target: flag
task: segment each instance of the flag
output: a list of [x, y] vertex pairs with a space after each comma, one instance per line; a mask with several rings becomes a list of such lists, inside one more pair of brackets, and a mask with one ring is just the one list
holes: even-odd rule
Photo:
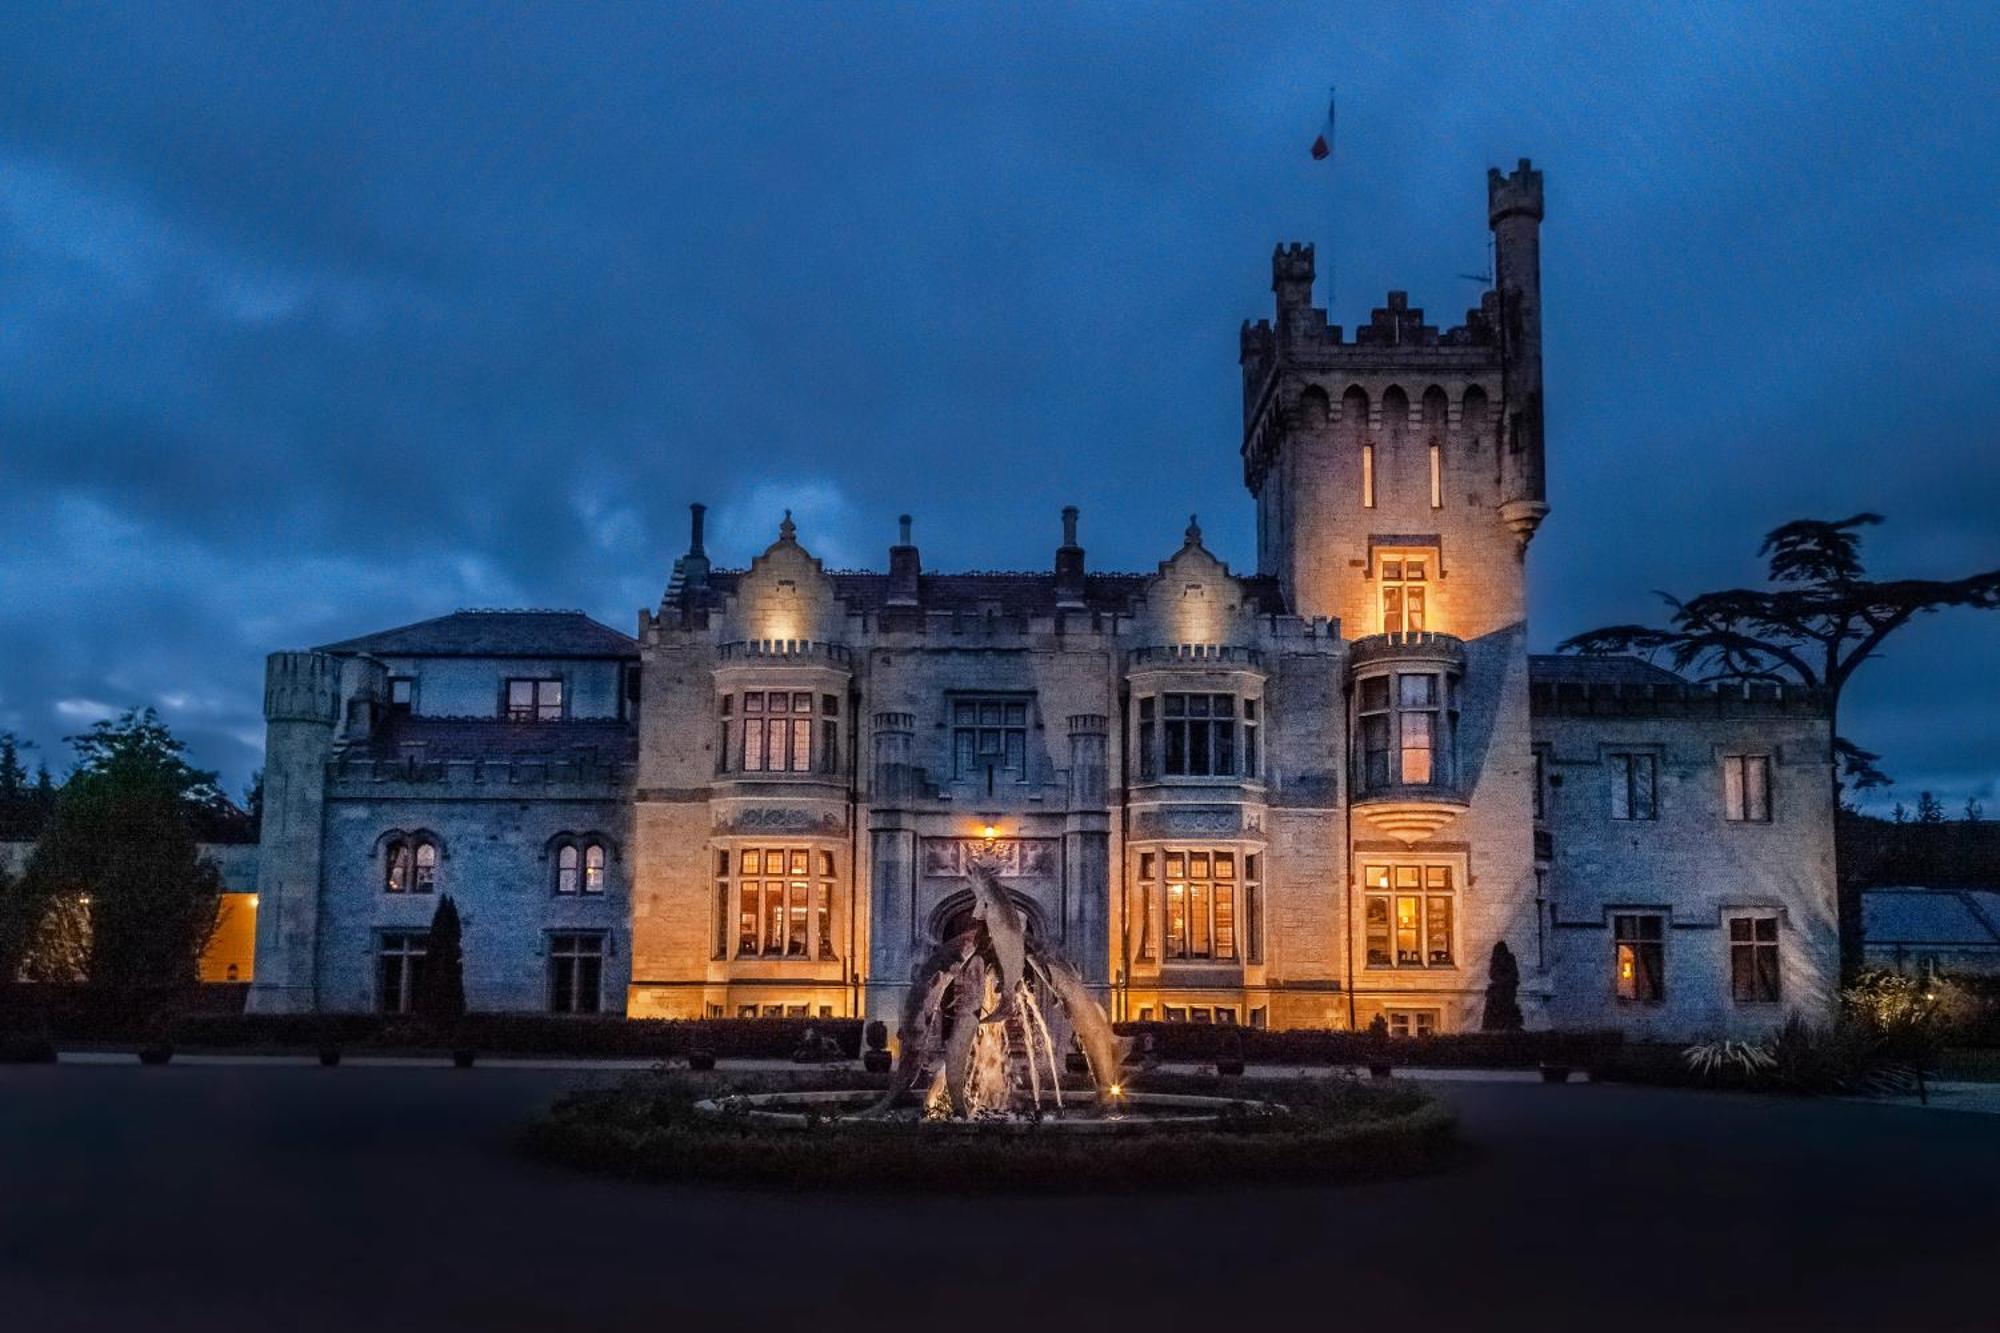
[[1335, 114], [1334, 91], [1330, 89], [1325, 124], [1311, 146], [1311, 158], [1316, 161], [1326, 160], [1332, 153], [1335, 131]]

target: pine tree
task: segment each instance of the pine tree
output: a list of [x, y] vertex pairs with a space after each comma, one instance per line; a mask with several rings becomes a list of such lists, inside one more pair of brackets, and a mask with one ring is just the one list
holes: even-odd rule
[[1483, 1032], [1515, 1032], [1523, 1029], [1524, 1018], [1518, 1003], [1519, 967], [1507, 943], [1503, 940], [1495, 943], [1490, 957], [1489, 976], [1481, 1025]]
[[1919, 823], [1931, 824], [1944, 822], [1944, 810], [1941, 802], [1929, 791], [1922, 791], [1919, 795], [1916, 817]]
[[462, 1018], [466, 1011], [463, 971], [462, 926], [460, 916], [451, 896], [446, 894], [440, 897], [431, 923], [423, 969], [416, 992], [412, 997], [412, 1010], [418, 1016], [432, 1023], [446, 1026]]

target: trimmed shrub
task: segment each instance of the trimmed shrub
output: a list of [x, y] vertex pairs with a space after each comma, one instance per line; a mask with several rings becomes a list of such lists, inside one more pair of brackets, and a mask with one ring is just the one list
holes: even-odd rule
[[1151, 1055], [1160, 1061], [1207, 1064], [1239, 1054], [1251, 1064], [1298, 1066], [1340, 1065], [1361, 1066], [1384, 1060], [1404, 1068], [1531, 1068], [1547, 1063], [1587, 1067], [1616, 1050], [1625, 1038], [1616, 1030], [1576, 1031], [1466, 1032], [1400, 1039], [1370, 1030], [1268, 1030], [1229, 1025], [1129, 1023], [1117, 1025], [1116, 1032], [1137, 1038], [1140, 1047], [1151, 1037]]
[[[1148, 1076], [1147, 1089], [1227, 1098], [1246, 1109], [1209, 1125], [1150, 1128], [1127, 1133], [1077, 1135], [1033, 1126], [932, 1132], [908, 1122], [817, 1122], [802, 1130], [695, 1112], [694, 1101], [737, 1093], [812, 1088], [882, 1088], [886, 1081], [856, 1074], [807, 1080], [654, 1074], [631, 1079], [618, 1088], [571, 1093], [527, 1129], [523, 1144], [532, 1155], [582, 1169], [648, 1180], [861, 1190], [930, 1191], [987, 1195], [997, 1192], [1095, 1193], [1152, 1188], [1228, 1187], [1250, 1182], [1331, 1182], [1389, 1178], [1434, 1169], [1452, 1160], [1456, 1131], [1454, 1119], [1442, 1106], [1408, 1084], [1376, 1087], [1330, 1078], [1275, 1081]], [[1284, 1114], [1260, 1113], [1246, 1099], [1274, 1100], [1288, 1109]]]

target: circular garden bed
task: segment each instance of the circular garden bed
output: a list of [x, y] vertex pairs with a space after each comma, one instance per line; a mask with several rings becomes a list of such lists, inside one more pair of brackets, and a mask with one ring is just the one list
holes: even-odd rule
[[1220, 1113], [1196, 1120], [1144, 1119], [1073, 1134], [1074, 1121], [929, 1124], [907, 1118], [882, 1120], [715, 1113], [735, 1098], [834, 1092], [882, 1088], [882, 1077], [826, 1073], [795, 1076], [668, 1073], [639, 1075], [614, 1088], [571, 1093], [527, 1128], [524, 1147], [537, 1158], [592, 1171], [647, 1180], [841, 1190], [1090, 1192], [1282, 1182], [1336, 1182], [1410, 1175], [1443, 1165], [1457, 1144], [1453, 1116], [1430, 1096], [1406, 1082], [1383, 1087], [1335, 1077], [1278, 1081], [1149, 1075], [1143, 1091], [1164, 1101], [1186, 1097], [1219, 1099]]

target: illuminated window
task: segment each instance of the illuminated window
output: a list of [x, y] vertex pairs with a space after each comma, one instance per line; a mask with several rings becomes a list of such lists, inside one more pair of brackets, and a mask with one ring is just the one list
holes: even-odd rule
[[1418, 632], [1425, 629], [1431, 557], [1414, 555], [1383, 555], [1380, 560], [1379, 580], [1382, 633]]
[[1779, 921], [1775, 913], [1732, 916], [1728, 921], [1732, 999], [1740, 1003], [1777, 1003], [1780, 999]]
[[425, 972], [428, 941], [427, 932], [385, 932], [379, 936], [377, 951], [377, 1009], [385, 1013], [410, 1013], [414, 998], [420, 993]]
[[[831, 851], [800, 847], [745, 847], [735, 851], [735, 901], [737, 905], [736, 957], [782, 959], [835, 958], [832, 911], [835, 886], [835, 857]], [[718, 898], [729, 900], [729, 861], [726, 853], [717, 853]]]
[[1028, 700], [1021, 698], [958, 698], [952, 704], [954, 771], [958, 778], [972, 778], [986, 772], [1020, 781], [1027, 781], [1026, 750]]
[[1384, 1014], [1390, 1036], [1402, 1038], [1430, 1037], [1437, 1033], [1439, 1022], [1438, 1010], [1385, 1010]]
[[1722, 761], [1723, 770], [1725, 817], [1728, 821], [1760, 823], [1771, 821], [1770, 758], [1767, 754], [1725, 756]]
[[573, 840], [566, 837], [556, 850], [555, 892], [559, 895], [601, 895], [605, 890], [606, 848], [603, 843], [589, 839]]
[[1664, 999], [1664, 916], [1649, 914], [1618, 914], [1613, 917], [1615, 992], [1620, 1000], [1656, 1004]]
[[435, 892], [440, 852], [437, 843], [426, 835], [414, 835], [409, 837], [392, 839], [385, 848], [384, 891], [393, 894]]
[[552, 1013], [596, 1014], [602, 1010], [602, 972], [604, 952], [604, 935], [596, 932], [563, 932], [551, 934], [548, 953], [549, 1009]]
[[1154, 939], [1154, 924], [1158, 903], [1158, 886], [1156, 878], [1157, 854], [1152, 852], [1141, 852], [1138, 857], [1139, 901], [1136, 955], [1139, 960], [1150, 961], [1155, 958]]
[[[732, 726], [740, 736], [740, 748], [735, 751], [739, 772], [831, 772], [837, 765], [837, 724], [828, 718], [823, 705], [829, 703], [837, 710], [837, 695], [817, 696], [811, 691], [744, 691], [738, 705], [731, 695], [720, 700], [722, 738], [725, 756], [730, 753]], [[817, 716], [826, 722], [815, 763], [814, 723]], [[816, 700], [823, 702], [816, 711]]]
[[1361, 453], [1362, 475], [1362, 502], [1365, 507], [1376, 507], [1375, 449], [1373, 444], [1363, 444]]
[[1451, 867], [1442, 865], [1369, 865], [1364, 868], [1364, 929], [1366, 966], [1373, 968], [1452, 967], [1455, 963], [1454, 932], [1455, 899]]
[[1442, 451], [1438, 443], [1432, 442], [1429, 447], [1430, 481], [1430, 504], [1433, 509], [1442, 508], [1443, 486]]
[[508, 678], [505, 683], [503, 699], [503, 716], [510, 722], [538, 722], [559, 721], [563, 718], [564, 692], [562, 680], [554, 678]]
[[1356, 783], [1364, 791], [1377, 791], [1396, 785], [1448, 785], [1454, 780], [1452, 738], [1457, 728], [1457, 680], [1439, 672], [1395, 672], [1366, 677], [1357, 682], [1356, 697], [1358, 756]]
[[1649, 753], [1615, 753], [1608, 756], [1611, 778], [1611, 817], [1615, 820], [1653, 820], [1657, 818], [1657, 757]]
[[[1241, 957], [1243, 922], [1238, 910], [1255, 890], [1239, 872], [1239, 854], [1233, 850], [1170, 849], [1156, 855], [1164, 876], [1160, 886], [1164, 909], [1163, 954], [1168, 961], [1195, 960], [1235, 961]], [[1151, 878], [1156, 854], [1148, 852], [1139, 857], [1146, 913], [1149, 919], [1154, 890]], [[1150, 957], [1150, 923], [1148, 919], [1141, 927], [1141, 958]], [[1245, 872], [1254, 873], [1256, 857], [1241, 858]]]

